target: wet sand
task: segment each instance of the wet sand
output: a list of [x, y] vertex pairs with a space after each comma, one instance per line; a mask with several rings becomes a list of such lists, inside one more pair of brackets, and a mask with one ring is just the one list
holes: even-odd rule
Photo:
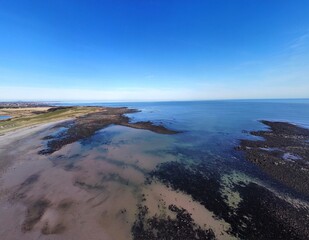
[[148, 172], [153, 171], [158, 164], [175, 160], [174, 155], [167, 155], [163, 158], [151, 152], [161, 151], [169, 148], [172, 140], [166, 136], [142, 130], [118, 126], [112, 126], [100, 131], [92, 137], [101, 139], [105, 136], [112, 136], [107, 144], [96, 146], [79, 141], [64, 146], [54, 153], [47, 155], [37, 154], [44, 145], [44, 138], [55, 131], [56, 123], [22, 130], [0, 137], [1, 151], [0, 161], [8, 164], [1, 166], [0, 233], [3, 239], [90, 239], [139, 239], [132, 234], [132, 228], [138, 220], [139, 206], [146, 206], [150, 211], [147, 218], [163, 219], [176, 217], [175, 213], [168, 208], [173, 204], [180, 209], [186, 209], [191, 214], [192, 220], [188, 225], [196, 226], [190, 230], [195, 232], [198, 225], [203, 232], [212, 228], [218, 237], [223, 232], [222, 239], [227, 239], [225, 231], [230, 226], [220, 220], [216, 220], [205, 208], [189, 196], [169, 188], [160, 182], [147, 183]]
[[90, 115], [77, 124], [71, 121], [52, 123], [15, 131], [0, 137], [0, 161], [1, 165], [0, 182], [0, 235], [3, 240], [26, 239], [101, 239], [105, 240], [174, 239], [276, 239], [306, 239], [308, 235], [308, 220], [309, 206], [307, 202], [290, 198], [269, 188], [262, 183], [237, 172], [225, 172], [221, 174], [209, 170], [207, 164], [192, 159], [192, 152], [179, 158], [178, 154], [173, 154], [176, 141], [171, 135], [124, 126], [113, 125], [100, 129], [96, 127], [90, 129], [86, 136], [80, 135], [76, 138], [45, 154], [40, 154], [42, 150], [47, 149], [50, 141], [59, 140], [68, 137], [67, 130], [85, 126], [94, 117]]

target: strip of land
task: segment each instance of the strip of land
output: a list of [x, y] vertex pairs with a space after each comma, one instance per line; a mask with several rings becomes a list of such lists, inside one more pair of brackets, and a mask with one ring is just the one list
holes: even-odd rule
[[178, 132], [176, 131], [168, 129], [162, 125], [154, 125], [151, 121], [130, 123], [130, 118], [124, 114], [136, 113], [139, 110], [122, 107], [118, 108], [104, 107], [41, 107], [43, 106], [36, 107], [27, 105], [20, 108], [4, 108], [0, 109], [0, 115], [8, 115], [12, 117], [9, 119], [0, 121], [0, 135], [12, 131], [23, 128], [28, 127], [65, 120], [68, 120], [55, 126], [55, 129], [62, 127], [66, 129], [60, 135], [54, 136], [46, 136], [44, 140], [49, 140], [46, 148], [39, 152], [41, 154], [50, 154], [62, 148], [63, 146], [89, 137], [99, 130], [113, 124], [125, 126], [138, 129], [143, 129], [162, 134], [174, 134]]
[[123, 107], [121, 108], [99, 108], [99, 110], [76, 118], [75, 120], [66, 122], [55, 126], [55, 129], [60, 128], [65, 130], [59, 133], [60, 134], [46, 136], [44, 139], [48, 141], [46, 145], [47, 147], [39, 152], [39, 154], [50, 154], [60, 149], [66, 145], [80, 140], [85, 139], [91, 136], [97, 131], [106, 127], [113, 124], [118, 125], [139, 129], [143, 129], [152, 131], [157, 133], [164, 134], [175, 134], [179, 132], [165, 128], [163, 125], [154, 125], [151, 121], [141, 122], [130, 122], [130, 118], [124, 114], [139, 112], [134, 109], [130, 109]]
[[0, 122], [0, 134], [2, 134], [19, 129], [26, 127], [28, 127], [46, 123], [55, 122], [61, 120], [72, 119], [86, 114], [95, 112], [103, 110], [97, 107], [39, 107], [35, 107], [31, 106], [29, 107], [24, 107], [18, 108], [14, 107], [12, 108], [0, 108], [0, 115], [6, 115], [11, 117], [10, 119], [2, 120]]

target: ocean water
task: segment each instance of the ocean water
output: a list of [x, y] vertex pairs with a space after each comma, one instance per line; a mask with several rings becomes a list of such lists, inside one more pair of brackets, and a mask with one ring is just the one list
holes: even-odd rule
[[270, 185], [283, 191], [288, 191], [284, 186], [269, 177], [253, 164], [245, 160], [243, 154], [235, 149], [238, 145], [240, 139], [255, 139], [259, 138], [248, 134], [249, 131], [256, 130], [267, 129], [267, 126], [263, 125], [259, 120], [280, 121], [293, 123], [305, 127], [309, 128], [309, 99], [302, 99], [292, 100], [286, 99], [284, 100], [242, 100], [220, 101], [165, 102], [131, 102], [111, 103], [89, 102], [63, 102], [57, 104], [62, 106], [71, 105], [94, 106], [106, 106], [119, 107], [124, 106], [140, 110], [140, 112], [128, 115], [132, 121], [151, 121], [157, 124], [162, 124], [169, 128], [181, 131], [183, 133], [167, 137], [174, 140], [171, 148], [176, 154], [180, 152], [182, 155], [182, 159], [187, 159], [187, 161], [203, 161], [209, 167], [209, 171], [217, 172], [221, 173], [235, 171], [243, 173], [251, 177]]
[[[56, 189], [45, 189], [49, 192], [59, 191], [59, 185], [66, 191], [77, 187], [87, 192], [86, 196], [75, 195], [74, 199], [82, 209], [76, 209], [87, 223], [91, 219], [100, 219], [104, 230], [115, 239], [126, 239], [127, 235], [132, 239], [141, 239], [133, 226], [138, 225], [147, 218], [151, 221], [166, 221], [166, 217], [176, 217], [169, 207], [174, 204], [190, 213], [195, 223], [213, 230], [218, 239], [232, 239], [236, 236], [241, 239], [249, 239], [253, 233], [266, 238], [280, 234], [281, 225], [274, 220], [269, 226], [269, 210], [265, 210], [265, 215], [260, 215], [260, 211], [266, 209], [260, 202], [267, 201], [274, 206], [280, 206], [278, 210], [286, 208], [281, 199], [286, 199], [298, 209], [297, 204], [307, 209], [309, 205], [299, 195], [268, 176], [252, 163], [246, 160], [242, 152], [235, 149], [239, 144], [240, 139], [258, 139], [247, 132], [254, 130], [268, 129], [259, 120], [282, 121], [289, 122], [309, 128], [309, 100], [299, 100], [227, 101], [177, 102], [134, 103], [57, 103], [61, 106], [73, 105], [90, 106], [124, 106], [141, 110], [140, 112], [128, 115], [132, 121], [151, 121], [157, 124], [162, 124], [168, 128], [181, 131], [174, 135], [163, 135], [148, 131], [113, 125], [99, 131], [90, 137], [64, 147], [47, 158], [53, 165], [65, 169], [56, 177], [61, 184], [52, 184]], [[148, 207], [148, 215], [141, 218], [136, 217], [141, 215], [140, 206]], [[55, 169], [51, 167], [41, 179], [48, 178]], [[65, 130], [50, 128], [48, 135]], [[96, 199], [91, 204], [87, 203], [89, 199]], [[55, 201], [61, 201], [61, 193]], [[93, 211], [91, 206], [95, 206], [99, 210]], [[248, 228], [242, 228], [245, 221]], [[73, 178], [73, 182], [65, 180]], [[162, 230], [154, 228], [154, 232]], [[74, 176], [69, 178], [70, 173]], [[153, 176], [158, 177], [157, 181]], [[232, 229], [232, 233], [227, 229]]]

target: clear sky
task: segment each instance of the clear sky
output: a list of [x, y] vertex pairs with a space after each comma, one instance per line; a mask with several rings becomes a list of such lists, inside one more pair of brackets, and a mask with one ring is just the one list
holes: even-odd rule
[[109, 0], [0, 0], [0, 100], [90, 100], [111, 101], [178, 100], [269, 98], [309, 98], [309, 0]]

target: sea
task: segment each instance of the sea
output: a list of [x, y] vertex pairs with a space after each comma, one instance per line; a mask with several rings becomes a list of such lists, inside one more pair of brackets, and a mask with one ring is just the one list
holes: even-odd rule
[[209, 171], [218, 172], [228, 172], [235, 171], [240, 172], [265, 184], [283, 191], [289, 192], [289, 190], [265, 174], [256, 166], [246, 160], [243, 154], [236, 149], [241, 139], [250, 139], [254, 140], [260, 138], [250, 135], [250, 131], [267, 130], [268, 127], [260, 122], [262, 120], [287, 122], [307, 128], [309, 128], [309, 99], [266, 99], [262, 100], [235, 100], [201, 101], [139, 102], [60, 102], [52, 103], [59, 106], [93, 106], [126, 107], [140, 110], [140, 112], [132, 114], [128, 114], [132, 122], [145, 121], [150, 121], [156, 124], [165, 126], [170, 129], [181, 131], [181, 134], [171, 135], [167, 137], [173, 139], [173, 146], [170, 147], [176, 151], [190, 153], [185, 156], [192, 156], [191, 162], [195, 160], [204, 162], [209, 166]]
[[[71, 121], [47, 127], [24, 139], [19, 139], [0, 159], [15, 159], [16, 165], [3, 179], [6, 189], [12, 189], [18, 203], [22, 203], [35, 213], [40, 212], [40, 203], [46, 203], [48, 208], [34, 230], [24, 234], [19, 231], [10, 230], [14, 239], [36, 239], [42, 237], [49, 225], [51, 233], [58, 232], [51, 226], [61, 226], [58, 239], [115, 239], [119, 240], [160, 239], [309, 239], [308, 224], [309, 202], [308, 197], [294, 191], [268, 175], [253, 163], [247, 160], [244, 154], [238, 147], [242, 139], [264, 140], [260, 137], [251, 135], [249, 131], [269, 130], [260, 120], [289, 122], [309, 129], [309, 99], [287, 100], [244, 100], [156, 102], [56, 102], [51, 104], [59, 106], [93, 106], [126, 107], [140, 110], [127, 115], [132, 122], [147, 121], [178, 131], [178, 134], [161, 134], [145, 130], [116, 125], [111, 125], [98, 131], [91, 136], [66, 145], [50, 155], [37, 154], [43, 149], [48, 146], [50, 139], [63, 137], [73, 123]], [[20, 208], [8, 207], [0, 204], [0, 212], [4, 234], [13, 226], [21, 225], [24, 212], [16, 211]], [[29, 223], [33, 223], [33, 218], [28, 209], [25, 218], [30, 218]], [[21, 186], [12, 187], [11, 182], [15, 183], [17, 178]], [[6, 224], [9, 218], [11, 224]]]

